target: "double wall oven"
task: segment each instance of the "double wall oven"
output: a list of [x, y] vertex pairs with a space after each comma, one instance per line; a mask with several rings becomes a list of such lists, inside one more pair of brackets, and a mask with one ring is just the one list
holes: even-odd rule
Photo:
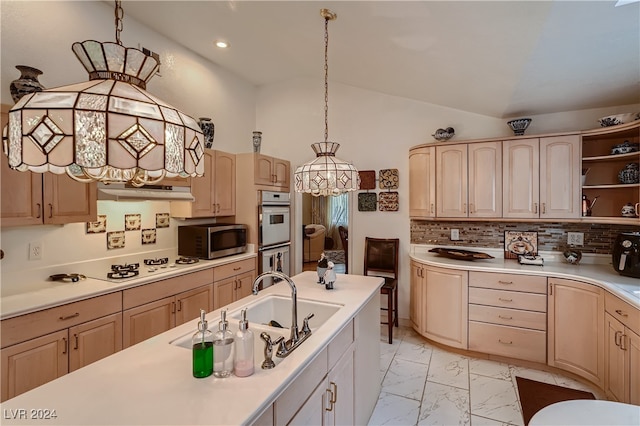
[[[276, 271], [290, 275], [290, 246], [291, 242], [290, 233], [290, 215], [291, 201], [289, 192], [259, 191], [259, 210], [258, 214], [259, 230], [259, 272]], [[274, 284], [273, 278], [267, 278], [262, 281], [262, 289]]]

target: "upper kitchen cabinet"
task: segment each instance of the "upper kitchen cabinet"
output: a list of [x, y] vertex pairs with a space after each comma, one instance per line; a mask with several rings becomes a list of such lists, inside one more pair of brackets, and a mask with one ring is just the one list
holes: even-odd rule
[[484, 217], [491, 218], [502, 217], [502, 151], [501, 142], [490, 142], [436, 146], [436, 154], [437, 216], [450, 218], [457, 217]]
[[503, 141], [503, 217], [514, 218], [579, 218], [581, 209], [580, 184], [580, 135], [574, 135], [548, 137]]
[[247, 153], [245, 154], [238, 154], [238, 165], [240, 172], [244, 175], [249, 174], [252, 176], [253, 184], [259, 186], [263, 189], [279, 191], [290, 191], [290, 171], [291, 167], [289, 161], [256, 153]]
[[[640, 185], [637, 166], [640, 161], [640, 152], [637, 147], [640, 142], [640, 120], [631, 123], [603, 128], [582, 133], [582, 171], [585, 175], [582, 191], [590, 201], [596, 200], [591, 211], [594, 221], [602, 222], [638, 224], [639, 220], [637, 216], [640, 209]], [[635, 206], [636, 217], [622, 217], [621, 210], [628, 202]], [[634, 166], [626, 167], [631, 164], [636, 164], [634, 172]]]
[[171, 216], [176, 217], [192, 218], [203, 217], [234, 216], [236, 209], [235, 191], [236, 187], [236, 155], [216, 150], [206, 150], [204, 156], [205, 172], [203, 177], [189, 178], [190, 185], [195, 201], [191, 202], [183, 201], [171, 202]]
[[[5, 155], [1, 155], [0, 164], [1, 193], [0, 218], [2, 227], [44, 224], [59, 224], [95, 221], [97, 217], [97, 188], [95, 183], [89, 184], [77, 182], [66, 175], [58, 175], [51, 173], [18, 172], [9, 167], [8, 160]], [[0, 127], [4, 128], [8, 121], [8, 105], [2, 105], [1, 122]]]
[[435, 217], [435, 195], [436, 191], [435, 178], [435, 147], [421, 147], [410, 150], [409, 159], [409, 188], [410, 194], [409, 205], [410, 217], [415, 218], [431, 218]]

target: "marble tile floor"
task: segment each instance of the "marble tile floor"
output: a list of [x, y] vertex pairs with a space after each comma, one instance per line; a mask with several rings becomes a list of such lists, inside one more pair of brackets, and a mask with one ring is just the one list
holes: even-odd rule
[[562, 375], [488, 360], [469, 357], [446, 351], [433, 345], [409, 328], [401, 327], [394, 329], [393, 345], [388, 344], [386, 326], [382, 326], [380, 344], [381, 352], [380, 367], [381, 393], [368, 425], [507, 425], [524, 426], [516, 385], [515, 375], [556, 385], [592, 392], [597, 399], [605, 399], [601, 391], [596, 388]]

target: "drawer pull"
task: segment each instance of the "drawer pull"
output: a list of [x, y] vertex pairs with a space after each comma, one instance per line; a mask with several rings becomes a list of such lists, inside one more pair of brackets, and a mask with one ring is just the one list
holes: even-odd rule
[[615, 310], [615, 312], [619, 315], [624, 317], [628, 317], [628, 314], [619, 309]]
[[499, 342], [506, 345], [511, 345], [514, 343], [511, 341], [503, 341], [500, 339], [498, 339]]
[[514, 283], [511, 281], [505, 281], [499, 280], [498, 282], [499, 284], [510, 285]]
[[234, 267], [233, 270], [236, 271], [240, 270], [242, 268], [240, 267]]
[[80, 313], [77, 312], [71, 315], [63, 316], [61, 316], [59, 318], [59, 320], [66, 320], [74, 318], [80, 316]]
[[498, 299], [503, 302], [511, 302], [514, 300], [512, 299], [507, 299], [499, 297]]
[[510, 316], [508, 317], [500, 315], [497, 316], [501, 319], [507, 320], [511, 320], [514, 318]]

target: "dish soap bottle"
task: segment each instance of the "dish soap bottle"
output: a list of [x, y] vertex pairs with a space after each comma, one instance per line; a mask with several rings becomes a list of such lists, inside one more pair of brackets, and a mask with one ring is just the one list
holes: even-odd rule
[[254, 337], [253, 332], [249, 329], [246, 317], [246, 309], [241, 310], [241, 319], [239, 323], [239, 329], [235, 336], [235, 347], [234, 374], [238, 377], [246, 377], [252, 375], [254, 372]]
[[222, 378], [230, 376], [233, 370], [234, 352], [234, 337], [232, 332], [228, 328], [228, 322], [226, 319], [226, 311], [221, 311], [221, 319], [219, 323], [219, 330], [215, 333], [213, 342], [214, 352], [214, 366], [213, 375], [216, 377]]
[[213, 333], [207, 329], [207, 322], [205, 318], [205, 310], [200, 309], [200, 320], [198, 323], [198, 331], [193, 335], [192, 342], [192, 364], [193, 376], [197, 378], [202, 378], [210, 376], [213, 372]]

